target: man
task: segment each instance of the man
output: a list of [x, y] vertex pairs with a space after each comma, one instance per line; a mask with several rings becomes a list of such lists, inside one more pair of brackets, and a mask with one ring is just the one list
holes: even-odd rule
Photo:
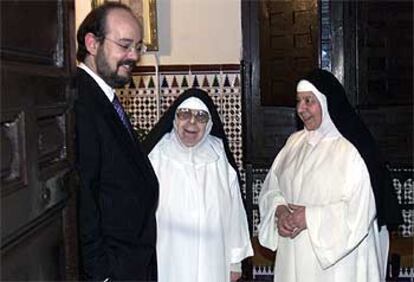
[[106, 280], [155, 281], [157, 272], [156, 263], [156, 229], [155, 212], [158, 199], [158, 181], [147, 157], [143, 152], [123, 109], [115, 95], [114, 88], [125, 85], [130, 79], [132, 68], [138, 60], [143, 46], [141, 28], [135, 16], [129, 8], [119, 3], [107, 3], [90, 12], [79, 28], [77, 36], [78, 44], [77, 58], [80, 63], [76, 76], [76, 84], [78, 96], [75, 106], [77, 145], [77, 166], [80, 176], [79, 218], [80, 232], [80, 240], [83, 269], [87, 279], [102, 281]]

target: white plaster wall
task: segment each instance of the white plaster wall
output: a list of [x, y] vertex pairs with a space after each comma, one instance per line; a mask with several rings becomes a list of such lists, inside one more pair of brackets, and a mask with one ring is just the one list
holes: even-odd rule
[[[77, 32], [78, 28], [83, 20], [89, 12], [91, 9], [91, 1], [87, 0], [75, 0], [75, 16], [76, 26], [76, 30]], [[76, 33], [75, 35], [75, 41], [76, 39]]]
[[[157, 63], [162, 65], [183, 64], [239, 64], [241, 56], [241, 13], [240, 0], [157, 0], [159, 52], [149, 52], [142, 57], [139, 65], [153, 65]], [[86, 0], [75, 0], [76, 14], [76, 28], [90, 10], [90, 1]]]

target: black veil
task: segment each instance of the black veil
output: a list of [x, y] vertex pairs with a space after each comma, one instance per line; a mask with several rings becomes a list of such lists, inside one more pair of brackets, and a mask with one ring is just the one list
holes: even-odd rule
[[176, 109], [182, 102], [191, 97], [200, 98], [207, 107], [211, 116], [213, 125], [210, 134], [221, 139], [223, 143], [227, 158], [232, 167], [234, 168], [237, 173], [240, 185], [240, 177], [238, 168], [233, 155], [230, 150], [229, 143], [224, 131], [224, 128], [219, 115], [213, 101], [206, 92], [200, 89], [191, 88], [184, 91], [172, 104], [145, 138], [143, 142], [143, 148], [148, 155], [151, 151], [164, 135], [173, 129], [173, 123], [175, 116]]
[[401, 211], [398, 205], [396, 194], [393, 187], [389, 171], [386, 167], [375, 141], [373, 137], [365, 125], [347, 99], [344, 88], [334, 75], [327, 71], [319, 69], [317, 69], [301, 79], [309, 81], [321, 92], [326, 96], [328, 109], [329, 114], [333, 122], [341, 134], [356, 147], [364, 161], [368, 169], [375, 199], [377, 211], [378, 226], [387, 225], [390, 230], [402, 223], [402, 216]]

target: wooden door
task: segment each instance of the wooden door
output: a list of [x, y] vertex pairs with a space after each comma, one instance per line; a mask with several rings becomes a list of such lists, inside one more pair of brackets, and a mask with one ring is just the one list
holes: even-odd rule
[[257, 225], [259, 221], [259, 212], [257, 198], [259, 194], [261, 185], [275, 157], [286, 142], [287, 137], [298, 129], [295, 106], [295, 88], [297, 80], [300, 76], [314, 68], [318, 67], [320, 39], [319, 37], [318, 0], [285, 0], [279, 1], [265, 0], [261, 1], [241, 0], [242, 14], [243, 52], [242, 73], [243, 81], [243, 151], [246, 176], [246, 210], [249, 222], [255, 252], [255, 256], [248, 261], [250, 265], [246, 279], [250, 281], [254, 275], [257, 280], [266, 280], [273, 279], [269, 273], [274, 264], [274, 253], [267, 251], [259, 246], [257, 239]]
[[357, 2], [356, 13], [357, 32], [356, 37], [358, 55], [355, 60], [358, 67], [356, 73], [357, 81], [356, 106], [375, 138], [386, 160], [394, 167], [413, 167], [413, 1], [382, 1], [376, 2], [364, 1]]
[[314, 0], [254, 1], [242, 0], [243, 63], [244, 127], [244, 150], [245, 164], [250, 165], [254, 168], [269, 168], [274, 158], [284, 144], [288, 136], [298, 128], [295, 110], [296, 83], [298, 78], [314, 68], [318, 67], [320, 38], [319, 39], [318, 1]]
[[316, 0], [305, 0], [277, 1], [267, 0], [260, 2], [260, 57], [261, 75], [260, 79], [261, 95], [261, 104], [265, 106], [295, 106], [296, 81], [302, 76], [318, 66], [318, 52], [319, 48], [318, 23], [318, 6]]
[[74, 264], [67, 258], [76, 256], [75, 248], [70, 248], [67, 238], [76, 239], [73, 213], [74, 209], [74, 197], [69, 185], [71, 181], [72, 139], [70, 107], [71, 92], [70, 83], [70, 76], [74, 68], [74, 5], [72, 0], [22, 1], [0, 1], [1, 18], [1, 181], [1, 280], [44, 281], [71, 279], [69, 272]]

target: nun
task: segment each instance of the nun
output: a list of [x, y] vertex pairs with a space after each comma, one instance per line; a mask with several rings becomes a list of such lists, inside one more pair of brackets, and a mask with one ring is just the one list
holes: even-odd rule
[[296, 108], [297, 114], [304, 125], [303, 129], [291, 135], [284, 146], [276, 157], [266, 178], [259, 196], [260, 221], [259, 228], [259, 241], [261, 245], [277, 252], [275, 267], [275, 281], [292, 282], [366, 282], [385, 281], [388, 242], [386, 226], [393, 226], [399, 223], [401, 219], [391, 185], [386, 185], [386, 169], [380, 160], [372, 137], [347, 100], [344, 89], [338, 80], [329, 72], [317, 69], [297, 83]]
[[237, 281], [241, 276], [241, 263], [243, 259], [253, 255], [246, 215], [241, 195], [238, 171], [214, 103], [205, 91], [197, 89], [189, 89], [179, 96], [145, 139], [144, 144], [160, 184], [160, 195], [157, 213], [157, 246], [158, 282], [186, 282]]

